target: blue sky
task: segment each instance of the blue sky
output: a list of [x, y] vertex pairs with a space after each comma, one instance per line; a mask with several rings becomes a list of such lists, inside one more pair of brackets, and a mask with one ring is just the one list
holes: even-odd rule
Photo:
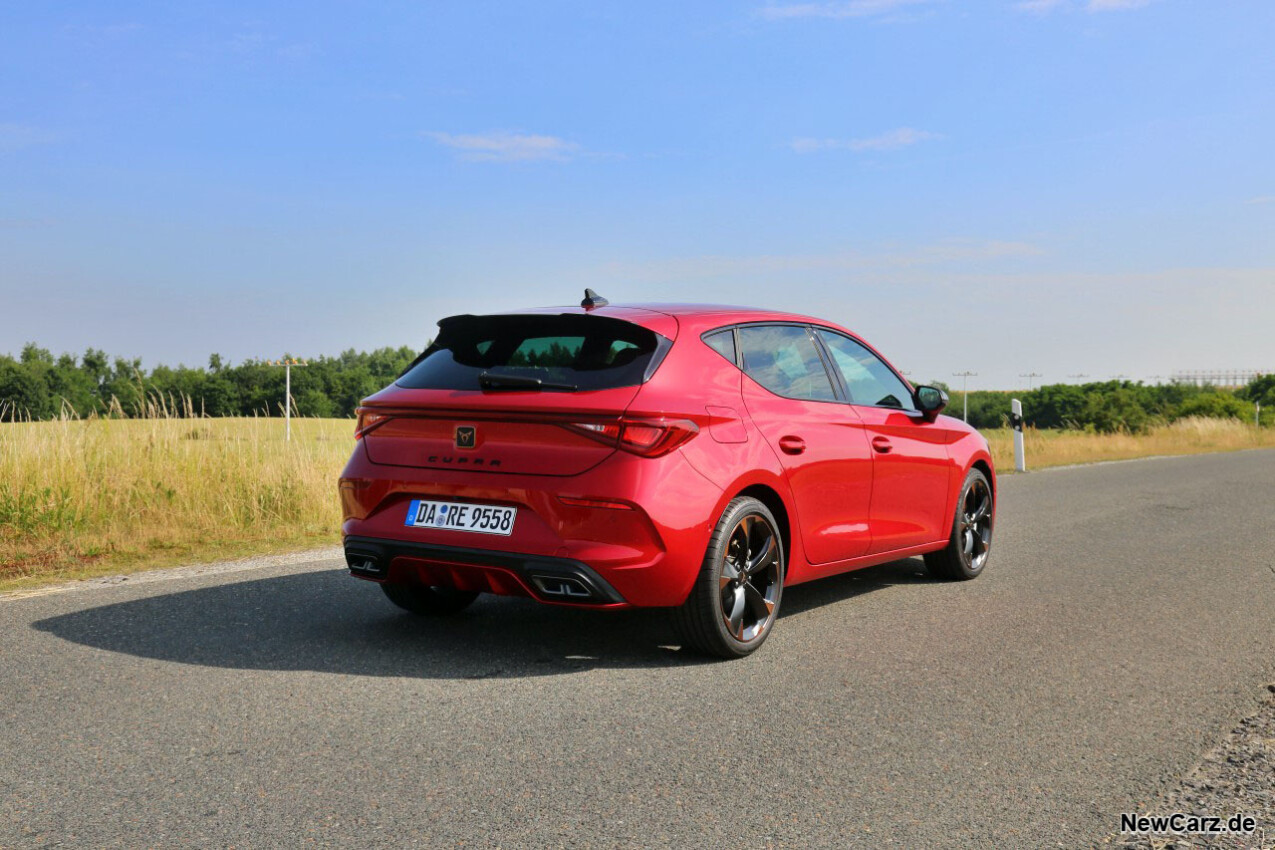
[[60, 352], [92, 346], [155, 363], [202, 364], [214, 350], [234, 360], [425, 342], [442, 315], [575, 302], [586, 285], [617, 301], [675, 300], [739, 303], [816, 313], [856, 329], [920, 381], [974, 369], [971, 387], [1014, 388], [1023, 374], [1151, 377], [1185, 369], [1275, 367], [1275, 3], [1174, 0], [858, 0], [804, 3], [467, 3], [5, 3], [0, 10], [0, 352], [16, 352], [29, 339]]

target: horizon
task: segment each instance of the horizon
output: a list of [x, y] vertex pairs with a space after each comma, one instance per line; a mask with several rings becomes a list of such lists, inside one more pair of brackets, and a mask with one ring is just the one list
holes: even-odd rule
[[[1183, 385], [1221, 389], [1237, 389], [1275, 371], [1256, 369], [1222, 369], [1218, 370], [1189, 370], [1169, 375], [1154, 375], [1144, 378], [1120, 374], [1097, 376], [1082, 374], [1067, 375], [1063, 380], [1036, 380], [1047, 376], [1037, 373], [1018, 376], [1029, 381], [1028, 386], [996, 387], [968, 386], [968, 392], [995, 392], [1000, 393], [1027, 392], [1047, 386], [1080, 386], [1115, 383], [1155, 386]], [[117, 357], [131, 363], [136, 359], [144, 372], [152, 372], [157, 368], [202, 370], [207, 373], [213, 371], [212, 362], [216, 357], [220, 368], [229, 369], [237, 366], [258, 365], [283, 366], [288, 360], [293, 365], [306, 366], [312, 361], [337, 360], [347, 354], [370, 354], [380, 350], [396, 351], [405, 348], [420, 352], [416, 347], [384, 345], [373, 349], [362, 350], [350, 348], [339, 352], [303, 356], [289, 351], [275, 357], [248, 357], [236, 362], [213, 351], [201, 362], [156, 362], [148, 364], [144, 358], [131, 358], [98, 349], [90, 349], [104, 354], [112, 364]], [[963, 391], [961, 381], [964, 377], [960, 372], [946, 377], [933, 375], [922, 377], [907, 371], [899, 370], [914, 384], [940, 384], [947, 387], [954, 398]], [[66, 355], [72, 357], [78, 366], [87, 352], [55, 351], [39, 345], [37, 341], [30, 341], [22, 347], [30, 345], [50, 355], [55, 362]], [[0, 352], [0, 357], [9, 357], [21, 362], [22, 350], [15, 352]]]

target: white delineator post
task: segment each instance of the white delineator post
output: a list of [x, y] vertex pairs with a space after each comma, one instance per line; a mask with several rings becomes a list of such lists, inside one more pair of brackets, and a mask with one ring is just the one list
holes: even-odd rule
[[1021, 401], [1017, 399], [1012, 399], [1011, 414], [1010, 422], [1014, 432], [1014, 449], [1015, 467], [1018, 472], [1025, 472], [1025, 452]]

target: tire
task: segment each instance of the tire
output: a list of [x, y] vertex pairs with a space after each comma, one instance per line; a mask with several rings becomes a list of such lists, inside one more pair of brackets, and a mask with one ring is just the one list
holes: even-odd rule
[[[778, 614], [786, 562], [779, 526], [769, 509], [761, 502], [750, 497], [737, 497], [729, 503], [715, 528], [699, 573], [685, 603], [675, 611], [675, 621], [686, 647], [704, 654], [726, 658], [740, 658], [754, 652], [767, 638]], [[747, 566], [741, 571], [736, 564], [741, 562]]]
[[925, 554], [924, 559], [928, 572], [936, 578], [952, 580], [966, 580], [975, 578], [982, 573], [989, 555], [992, 538], [994, 511], [994, 497], [988, 479], [983, 472], [976, 468], [969, 472], [963, 484], [957, 503], [948, 544], [944, 549]]
[[478, 593], [462, 591], [441, 587], [432, 587], [419, 584], [385, 583], [380, 586], [391, 602], [403, 609], [418, 615], [433, 616], [445, 616], [455, 614], [465, 609], [477, 598]]

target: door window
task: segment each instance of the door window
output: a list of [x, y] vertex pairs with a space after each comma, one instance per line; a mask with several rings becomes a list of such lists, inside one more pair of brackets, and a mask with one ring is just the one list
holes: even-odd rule
[[739, 331], [745, 371], [751, 378], [774, 394], [789, 398], [833, 402], [836, 398], [830, 379], [817, 350], [805, 327], [784, 325], [764, 326], [740, 326]]
[[830, 352], [833, 360], [842, 375], [849, 394], [849, 401], [855, 404], [916, 410], [911, 393], [904, 382], [881, 360], [868, 349], [849, 337], [819, 328], [818, 333]]

